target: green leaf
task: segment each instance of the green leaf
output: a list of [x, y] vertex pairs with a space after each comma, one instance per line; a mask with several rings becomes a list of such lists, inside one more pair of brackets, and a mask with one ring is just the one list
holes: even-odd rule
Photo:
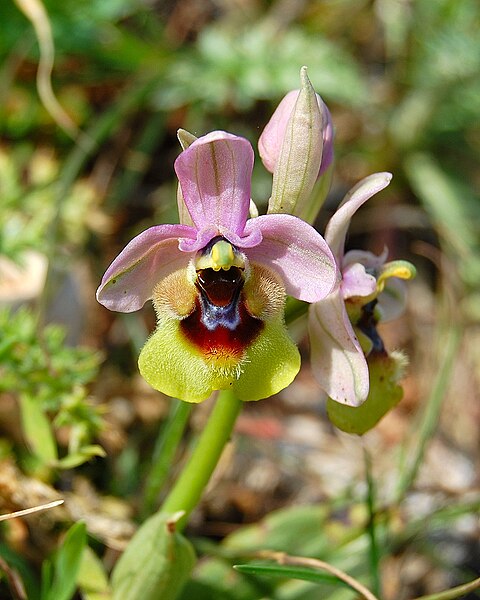
[[415, 600], [453, 600], [457, 598], [462, 597], [466, 594], [480, 588], [480, 577], [468, 583], [440, 592], [429, 595], [416, 598]]
[[68, 455], [54, 462], [54, 466], [63, 469], [68, 469], [76, 467], [88, 461], [92, 458], [96, 456], [104, 457], [106, 454], [104, 449], [98, 445], [89, 445], [79, 449], [79, 451]]
[[405, 161], [405, 171], [415, 193], [419, 196], [432, 219], [440, 234], [460, 260], [459, 267], [462, 275], [466, 281], [476, 284], [480, 275], [480, 262], [478, 258], [478, 235], [474, 213], [474, 208], [476, 200], [471, 197], [471, 193], [463, 188], [460, 181], [454, 179], [446, 173], [431, 155], [426, 153], [416, 153], [407, 157]]
[[77, 579], [78, 586], [84, 600], [109, 600], [111, 597], [111, 592], [107, 575], [102, 562], [92, 549], [86, 545], [83, 552]]
[[177, 597], [190, 574], [196, 560], [192, 546], [186, 539], [175, 530], [175, 525], [183, 513], [169, 514], [157, 513], [144, 522], [128, 545], [126, 550], [116, 565], [112, 576], [113, 596], [114, 600], [166, 600], [173, 600]]
[[17, 572], [24, 586], [29, 600], [39, 600], [40, 598], [39, 582], [35, 574], [25, 558], [18, 554], [1, 541], [0, 543], [0, 555], [5, 561], [10, 566]]
[[48, 598], [50, 587], [51, 589], [53, 578], [53, 566], [51, 560], [47, 559], [43, 561], [41, 569], [41, 583], [40, 596], [41, 600], [45, 600]]
[[350, 587], [346, 583], [334, 576], [329, 574], [320, 572], [304, 567], [300, 567], [272, 564], [259, 564], [254, 563], [250, 564], [233, 565], [238, 572], [254, 575], [265, 575], [275, 577], [294, 579], [299, 579], [309, 581], [316, 583], [326, 583], [334, 585], [338, 584], [343, 586]]
[[237, 553], [268, 549], [273, 550], [281, 550], [291, 554], [319, 555], [331, 545], [331, 540], [324, 534], [329, 512], [328, 507], [315, 505], [293, 507], [272, 512], [257, 524], [244, 527], [228, 536], [223, 542], [223, 546]]
[[234, 570], [229, 562], [225, 560], [206, 556], [198, 563], [192, 576], [186, 584], [178, 600], [250, 600], [260, 598], [272, 598], [277, 580], [258, 578], [243, 574]]
[[48, 464], [54, 462], [57, 458], [57, 449], [55, 440], [49, 420], [42, 410], [39, 402], [27, 394], [20, 395], [20, 403], [22, 426], [23, 432], [28, 445], [32, 451], [43, 463]]
[[77, 586], [77, 578], [86, 542], [86, 525], [82, 522], [77, 522], [68, 531], [62, 544], [53, 560], [54, 569], [53, 582], [42, 600], [71, 600]]

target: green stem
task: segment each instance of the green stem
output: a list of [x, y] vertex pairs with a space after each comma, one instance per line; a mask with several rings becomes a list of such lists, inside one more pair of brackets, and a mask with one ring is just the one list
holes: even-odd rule
[[146, 480], [143, 504], [143, 510], [144, 518], [153, 512], [158, 495], [166, 480], [173, 462], [174, 457], [188, 421], [193, 404], [176, 400], [178, 401], [172, 401], [171, 411], [165, 424], [161, 429], [159, 433], [153, 455], [152, 466], [150, 471]]
[[189, 460], [176, 483], [165, 500], [161, 508], [162, 512], [171, 513], [184, 510], [184, 515], [177, 524], [178, 531], [184, 527], [190, 514], [197, 505], [206, 486], [220, 458], [224, 448], [230, 437], [237, 417], [240, 411], [242, 404], [229, 389], [221, 392], [205, 428], [201, 434]]
[[371, 458], [365, 446], [364, 453], [365, 468], [367, 487], [367, 496], [366, 501], [369, 518], [367, 526], [367, 530], [370, 541], [369, 551], [370, 567], [370, 571], [372, 579], [372, 586], [373, 592], [376, 596], [380, 596], [381, 587], [380, 568], [380, 554], [377, 537], [376, 522], [375, 493], [375, 483], [373, 478]]
[[451, 600], [459, 598], [470, 592], [480, 589], [480, 577], [468, 583], [461, 585], [451, 589], [425, 596], [418, 597], [414, 600]]
[[401, 501], [414, 482], [416, 478], [424, 457], [428, 444], [435, 433], [443, 403], [455, 362], [454, 359], [458, 351], [462, 336], [462, 331], [460, 327], [453, 325], [447, 332], [442, 344], [442, 355], [438, 369], [438, 373], [429, 397], [421, 424], [416, 447], [412, 461], [404, 468], [397, 485], [396, 496], [397, 503]]

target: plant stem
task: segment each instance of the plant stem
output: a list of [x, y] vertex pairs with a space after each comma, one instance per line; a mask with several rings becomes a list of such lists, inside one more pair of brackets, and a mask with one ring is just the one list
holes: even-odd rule
[[171, 466], [173, 462], [174, 456], [187, 424], [193, 404], [176, 400], [178, 401], [172, 401], [172, 406], [167, 421], [160, 431], [157, 440], [153, 455], [152, 466], [146, 480], [143, 504], [143, 513], [144, 517], [150, 515], [153, 511], [157, 497], [161, 489], [167, 478]]
[[462, 336], [462, 331], [460, 327], [453, 325], [448, 331], [443, 339], [442, 352], [437, 375], [428, 400], [420, 427], [418, 438], [413, 458], [409, 464], [402, 471], [397, 485], [396, 496], [397, 503], [401, 501], [406, 493], [414, 483], [421, 465], [429, 442], [435, 433], [443, 403], [454, 364], [454, 359], [458, 351]]
[[459, 598], [472, 591], [478, 590], [480, 587], [480, 577], [468, 583], [440, 592], [435, 593], [430, 595], [418, 597], [414, 600], [451, 600]]
[[206, 486], [220, 458], [224, 448], [229, 439], [243, 402], [238, 400], [230, 390], [225, 390], [220, 393], [206, 426], [201, 434], [189, 460], [176, 483], [165, 500], [161, 512], [172, 513], [179, 511], [185, 511], [184, 516], [177, 522], [177, 529], [181, 530], [185, 525], [190, 514], [197, 505]]
[[380, 596], [381, 586], [380, 571], [379, 567], [380, 559], [380, 554], [378, 545], [376, 525], [375, 492], [375, 483], [373, 478], [371, 458], [366, 447], [364, 447], [364, 452], [365, 468], [367, 487], [367, 496], [366, 500], [369, 518], [367, 526], [367, 532], [369, 536], [370, 544], [369, 548], [370, 570], [372, 581], [372, 585], [373, 591], [376, 596]]

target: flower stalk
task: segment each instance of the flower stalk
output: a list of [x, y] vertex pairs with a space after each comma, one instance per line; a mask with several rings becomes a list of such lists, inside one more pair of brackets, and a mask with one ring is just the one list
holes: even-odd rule
[[237, 398], [230, 389], [220, 392], [206, 426], [199, 439], [186, 466], [182, 470], [179, 478], [165, 500], [160, 511], [168, 515], [183, 510], [183, 515], [177, 524], [177, 530], [181, 531], [186, 524], [191, 513], [198, 503], [219, 461], [225, 446], [229, 440], [242, 405], [242, 401]]

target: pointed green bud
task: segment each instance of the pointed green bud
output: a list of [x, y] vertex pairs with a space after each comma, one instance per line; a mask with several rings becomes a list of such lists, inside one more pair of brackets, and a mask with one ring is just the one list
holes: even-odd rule
[[334, 167], [333, 160], [318, 178], [314, 186], [308, 202], [303, 207], [300, 213], [294, 213], [308, 223], [313, 224], [315, 221], [327, 197], [330, 190], [333, 177]]
[[183, 536], [176, 531], [176, 524], [184, 513], [181, 512], [169, 515], [158, 513], [147, 519], [138, 530], [115, 566], [112, 577], [113, 600], [175, 600], [189, 576], [196, 562], [195, 554], [191, 545]]
[[311, 193], [317, 180], [321, 164], [323, 144], [322, 140], [323, 122], [324, 118], [320, 109], [315, 91], [307, 75], [307, 67], [301, 67], [301, 88], [291, 114], [288, 120], [280, 152], [273, 176], [273, 188], [268, 210], [269, 213], [287, 213], [299, 216], [307, 209]]
[[371, 353], [367, 359], [369, 369], [370, 389], [368, 397], [362, 405], [354, 407], [338, 403], [329, 398], [327, 402], [327, 413], [330, 420], [337, 428], [348, 433], [362, 435], [370, 430], [393, 408], [399, 403], [403, 395], [403, 389], [397, 382], [402, 378], [407, 361], [405, 356], [400, 352], [393, 352], [389, 355], [378, 353]]
[[197, 138], [196, 136], [186, 130], [180, 128], [177, 132], [177, 137], [181, 145], [182, 149], [183, 150], [187, 149]]
[[[179, 184], [177, 184], [177, 202], [179, 217], [179, 223], [192, 226], [193, 222], [185, 204], [182, 193], [181, 188]], [[179, 129], [177, 132], [177, 137], [183, 150], [185, 150], [198, 138], [187, 131], [183, 129]]]

